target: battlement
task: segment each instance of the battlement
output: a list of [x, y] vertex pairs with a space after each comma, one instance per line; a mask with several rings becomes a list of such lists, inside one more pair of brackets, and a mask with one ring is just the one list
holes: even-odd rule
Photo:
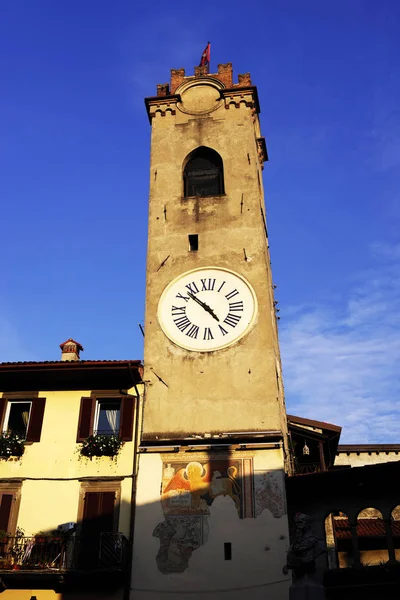
[[232, 63], [226, 63], [224, 64], [219, 64], [217, 73], [208, 73], [208, 66], [196, 66], [194, 72], [194, 76], [185, 76], [185, 69], [171, 69], [170, 83], [158, 84], [157, 87], [157, 96], [166, 96], [174, 94], [179, 86], [185, 81], [193, 80], [199, 78], [210, 76], [217, 79], [223, 83], [226, 88], [238, 88], [252, 86], [250, 75], [250, 73], [240, 74], [238, 76], [238, 83], [233, 83], [233, 72]]

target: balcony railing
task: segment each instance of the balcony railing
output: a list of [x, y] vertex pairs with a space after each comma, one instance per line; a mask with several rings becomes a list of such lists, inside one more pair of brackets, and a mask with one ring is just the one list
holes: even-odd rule
[[11, 537], [0, 539], [0, 571], [47, 571], [92, 570], [96, 569], [107, 570], [124, 570], [127, 565], [129, 542], [122, 533], [102, 533], [98, 536], [88, 537], [71, 536], [67, 540], [57, 536]]
[[295, 473], [298, 474], [305, 474], [319, 472], [322, 470], [321, 465], [319, 462], [315, 462], [301, 463], [296, 461], [295, 464]]

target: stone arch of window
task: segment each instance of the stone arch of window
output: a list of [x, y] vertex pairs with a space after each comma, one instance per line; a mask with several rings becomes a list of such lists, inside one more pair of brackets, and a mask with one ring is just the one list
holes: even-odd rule
[[397, 561], [400, 561], [400, 504], [395, 506], [391, 512], [391, 517], [390, 521], [391, 529], [392, 540], [393, 542], [394, 556]]
[[387, 529], [382, 513], [374, 507], [367, 507], [359, 511], [357, 518], [357, 538], [360, 563], [364, 565], [377, 565], [389, 560], [388, 540]]
[[216, 196], [224, 194], [224, 185], [223, 162], [221, 156], [214, 150], [208, 147], [200, 146], [191, 152], [186, 158], [184, 163], [183, 174], [184, 196], [189, 197], [197, 196], [202, 197]]
[[326, 516], [325, 521], [325, 533], [328, 558], [328, 565], [330, 569], [335, 568], [347, 568], [355, 565], [355, 556], [353, 542], [353, 537], [349, 518], [347, 514], [339, 510], [335, 510]]

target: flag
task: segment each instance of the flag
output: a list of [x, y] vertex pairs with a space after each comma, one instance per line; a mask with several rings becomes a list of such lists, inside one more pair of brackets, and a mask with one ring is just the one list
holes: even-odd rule
[[210, 61], [210, 43], [209, 41], [205, 49], [202, 54], [200, 64], [199, 66], [205, 66], [209, 67]]

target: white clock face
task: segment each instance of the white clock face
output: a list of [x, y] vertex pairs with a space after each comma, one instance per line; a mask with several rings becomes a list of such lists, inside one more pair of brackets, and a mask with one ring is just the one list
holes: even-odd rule
[[184, 274], [170, 283], [164, 291], [159, 301], [158, 318], [164, 333], [176, 344], [186, 349], [194, 351], [213, 351], [227, 346], [239, 340], [253, 325], [257, 312], [257, 303], [254, 291], [248, 282], [241, 276], [229, 270], [213, 267], [207, 267], [194, 270]]

